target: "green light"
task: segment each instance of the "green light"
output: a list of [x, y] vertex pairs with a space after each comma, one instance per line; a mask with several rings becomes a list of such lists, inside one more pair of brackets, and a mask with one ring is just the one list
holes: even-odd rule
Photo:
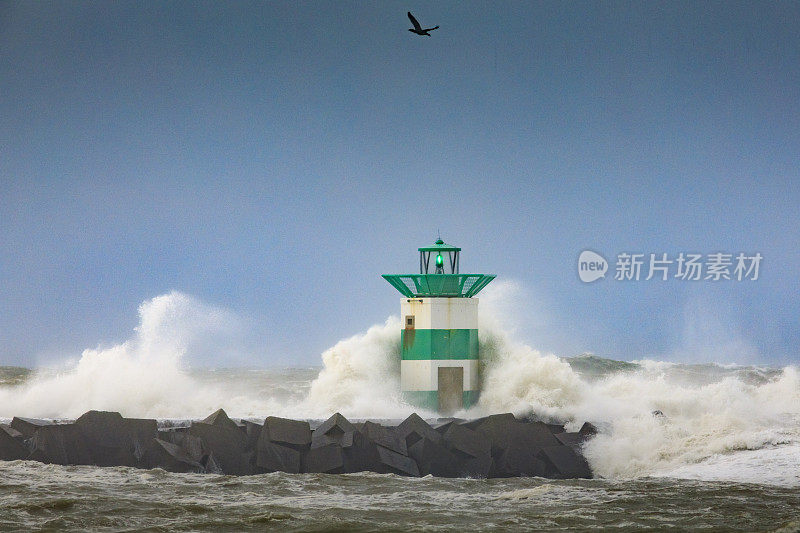
[[436, 258], [436, 265], [439, 266], [439, 267], [443, 265], [443, 259], [441, 254], [438, 254]]

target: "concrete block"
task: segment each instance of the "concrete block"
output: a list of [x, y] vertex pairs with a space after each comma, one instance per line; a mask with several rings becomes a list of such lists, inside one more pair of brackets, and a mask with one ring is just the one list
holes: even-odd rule
[[443, 436], [444, 443], [447, 448], [456, 453], [457, 457], [459, 454], [474, 458], [491, 455], [491, 441], [485, 436], [462, 425], [452, 424]]
[[596, 427], [586, 421], [578, 432], [566, 432], [555, 435], [556, 437], [562, 444], [573, 447], [578, 452], [581, 445], [597, 433]]
[[439, 434], [444, 435], [452, 425], [456, 424], [458, 423], [452, 420], [436, 426], [434, 428]]
[[26, 438], [20, 432], [14, 429], [8, 424], [0, 424], [0, 428], [6, 431], [7, 434], [23, 443]]
[[575, 448], [579, 448], [583, 441], [583, 436], [578, 432], [566, 432], [555, 435], [557, 439], [561, 444]]
[[263, 427], [262, 425], [251, 421], [245, 421], [245, 427], [246, 439], [245, 450], [251, 450], [256, 449], [258, 441], [260, 437]]
[[505, 414], [492, 415], [463, 425], [466, 427], [471, 428], [483, 435], [491, 441], [492, 449], [492, 453], [496, 455], [516, 441], [520, 432], [521, 423], [512, 414], [509, 413]]
[[89, 453], [87, 444], [82, 432], [75, 424], [56, 424], [39, 426], [30, 441], [31, 458], [43, 462], [64, 465], [93, 465], [93, 459]]
[[597, 434], [598, 430], [594, 425], [589, 422], [585, 422], [578, 432], [580, 434], [586, 439], [587, 439]]
[[219, 409], [204, 419], [202, 423], [217, 427], [222, 427], [232, 429], [240, 429], [240, 426], [230, 419], [226, 413], [223, 409]]
[[347, 419], [340, 414], [336, 413], [313, 431], [311, 441], [311, 449], [327, 446], [331, 444], [336, 444], [343, 448], [348, 449], [354, 446], [355, 440], [355, 436], [360, 434], [354, 425], [350, 423]]
[[[266, 417], [263, 428], [261, 438], [274, 443], [304, 447], [310, 445], [312, 438], [312, 433], [308, 422], [275, 417]], [[337, 423], [332, 423], [328, 429], [329, 432], [334, 432], [334, 427], [342, 427]], [[350, 423], [345, 420], [346, 424], [341, 425], [345, 427], [353, 427]], [[321, 434], [325, 434], [324, 430]]]
[[0, 460], [6, 461], [21, 460], [26, 459], [29, 455], [29, 450], [21, 440], [22, 434], [9, 426], [0, 423]]
[[540, 448], [560, 445], [560, 443], [553, 434], [548, 426], [541, 422], [519, 422], [514, 432], [514, 438], [525, 442], [530, 447]]
[[493, 465], [491, 477], [546, 477], [548, 471], [545, 462], [536, 456], [540, 450], [529, 448], [519, 443], [513, 443], [506, 448], [501, 450], [497, 455], [493, 454]]
[[491, 426], [498, 425], [503, 426], [509, 423], [516, 422], [518, 421], [512, 413], [505, 413], [501, 414], [496, 414], [462, 423], [463, 426], [473, 430], [477, 430], [483, 426]]
[[551, 446], [545, 447], [540, 451], [539, 456], [546, 464], [548, 468], [548, 477], [564, 479], [581, 478], [592, 478], [592, 473], [585, 459], [569, 446], [559, 446]]
[[159, 431], [159, 439], [174, 444], [182, 449], [192, 460], [205, 466], [212, 454], [212, 450], [208, 447], [203, 439], [189, 433], [187, 428], [170, 428], [172, 429]]
[[345, 433], [356, 431], [355, 426], [347, 420], [344, 416], [337, 412], [325, 421], [313, 431], [316, 436], [326, 435], [334, 439]]
[[26, 440], [32, 438], [37, 429], [42, 426], [49, 425], [54, 425], [54, 422], [50, 420], [28, 418], [14, 417], [10, 423], [10, 427], [21, 433]]
[[488, 478], [493, 469], [493, 460], [490, 454], [487, 453], [480, 456], [468, 459], [461, 464], [459, 476], [463, 477], [478, 478]]
[[392, 473], [409, 476], [419, 476], [420, 472], [416, 462], [407, 456], [382, 446], [377, 446], [377, 451], [380, 464], [383, 466], [380, 473]]
[[305, 457], [305, 472], [312, 473], [343, 473], [345, 461], [344, 452], [341, 446], [337, 444], [330, 444], [311, 449]]
[[267, 472], [274, 472], [301, 473], [301, 452], [295, 449], [265, 440], [259, 442], [257, 453], [256, 465], [261, 469]]
[[210, 420], [211, 423], [203, 422], [193, 422], [187, 433], [203, 440], [207, 447], [212, 453], [217, 464], [225, 474], [238, 475], [246, 475], [254, 472], [250, 463], [251, 455], [246, 452], [247, 435], [238, 425], [234, 423], [221, 410], [205, 420]]
[[384, 426], [368, 421], [361, 425], [361, 432], [370, 440], [376, 444], [385, 448], [393, 451], [402, 455], [408, 455], [407, 447], [404, 439], [401, 439], [394, 428]]
[[157, 436], [157, 424], [155, 420], [137, 419], [125, 419], [117, 412], [89, 411], [76, 420], [75, 425], [79, 428], [85, 439], [88, 451], [92, 458], [94, 464], [101, 466], [137, 466], [150, 440]]
[[375, 472], [380, 472], [382, 468], [380, 458], [378, 452], [378, 446], [359, 431], [355, 430], [346, 434], [348, 446], [342, 446], [345, 458], [344, 471], [348, 473], [368, 471]]
[[142, 459], [142, 463], [148, 468], [161, 468], [170, 472], [185, 473], [205, 473], [207, 470], [202, 464], [196, 461], [181, 447], [172, 443], [154, 437], [147, 447]]
[[440, 443], [442, 440], [442, 435], [435, 430], [426, 422], [415, 413], [413, 413], [398, 425], [395, 431], [399, 438], [404, 440], [408, 449], [421, 439], [426, 438], [434, 442]]
[[439, 442], [423, 437], [408, 448], [409, 454], [416, 462], [421, 476], [430, 475], [445, 477], [454, 477], [458, 475], [458, 462], [452, 453], [442, 445]]

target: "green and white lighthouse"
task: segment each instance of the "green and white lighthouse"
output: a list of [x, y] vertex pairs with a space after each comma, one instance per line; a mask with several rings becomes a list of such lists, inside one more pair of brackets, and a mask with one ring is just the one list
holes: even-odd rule
[[475, 405], [479, 392], [478, 301], [474, 296], [496, 277], [488, 274], [459, 274], [459, 255], [461, 250], [438, 239], [433, 246], [419, 248], [420, 258], [420, 274], [385, 274], [381, 276], [405, 296], [401, 301], [401, 318], [403, 322], [401, 333], [401, 389], [404, 399], [413, 405], [446, 414]]

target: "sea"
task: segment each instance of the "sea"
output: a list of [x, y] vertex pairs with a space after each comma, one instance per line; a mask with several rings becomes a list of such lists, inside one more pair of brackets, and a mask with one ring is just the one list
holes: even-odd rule
[[[565, 423], [569, 431], [589, 420], [600, 430], [582, 449], [596, 477], [591, 480], [410, 478], [370, 473], [338, 475], [276, 473], [251, 476], [180, 474], [123, 467], [57, 466], [25, 461], [0, 462], [0, 531], [567, 531], [614, 530], [800, 531], [800, 370], [795, 366], [771, 367], [710, 362], [678, 363], [645, 358], [620, 360], [588, 354], [566, 357], [540, 352], [494, 326], [481, 326], [482, 394], [478, 405], [455, 415], [465, 419], [506, 412]], [[0, 367], [0, 423], [17, 416], [70, 420], [91, 409], [118, 411], [124, 416], [156, 418], [161, 426], [187, 424], [222, 408], [233, 418], [261, 421], [271, 415], [319, 422], [337, 411], [352, 420], [401, 420], [414, 411], [435, 423], [439, 415], [404, 404], [399, 395], [399, 319], [394, 316], [364, 332], [339, 341], [323, 353], [319, 366], [200, 368], [191, 364], [191, 345], [160, 321], [175, 314], [162, 309], [179, 303], [153, 300], [140, 308], [141, 322], [127, 342], [83, 351], [74, 361], [34, 368]]]

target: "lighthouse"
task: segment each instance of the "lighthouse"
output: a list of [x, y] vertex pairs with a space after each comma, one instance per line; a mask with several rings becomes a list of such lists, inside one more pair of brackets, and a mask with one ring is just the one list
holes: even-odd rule
[[450, 414], [462, 408], [469, 408], [478, 401], [479, 388], [478, 299], [474, 296], [496, 277], [489, 274], [459, 274], [459, 257], [461, 249], [447, 244], [439, 238], [433, 245], [419, 248], [419, 274], [386, 274], [382, 276], [404, 296], [401, 302], [401, 391], [405, 400], [412, 405], [445, 414]]

